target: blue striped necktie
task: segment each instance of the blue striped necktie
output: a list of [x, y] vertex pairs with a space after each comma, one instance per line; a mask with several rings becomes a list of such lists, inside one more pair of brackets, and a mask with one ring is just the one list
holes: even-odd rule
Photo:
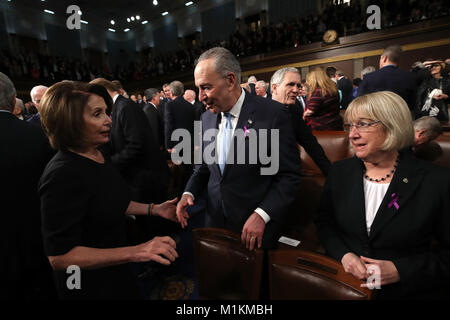
[[224, 113], [225, 118], [226, 120], [225, 125], [222, 131], [221, 140], [221, 147], [219, 157], [219, 165], [221, 173], [223, 174], [224, 169], [229, 149], [231, 140], [232, 130], [231, 117], [233, 116], [229, 113]]

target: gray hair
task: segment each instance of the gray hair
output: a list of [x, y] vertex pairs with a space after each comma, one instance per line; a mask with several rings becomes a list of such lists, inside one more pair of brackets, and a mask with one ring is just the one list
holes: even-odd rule
[[149, 88], [144, 91], [144, 95], [146, 98], [147, 102], [150, 102], [154, 96], [155, 97], [158, 93], [159, 95], [159, 90], [155, 88]]
[[14, 109], [15, 105], [14, 101], [13, 101], [16, 94], [16, 90], [13, 83], [12, 82], [5, 74], [0, 72], [0, 109], [5, 109], [11, 111]]
[[255, 76], [251, 75], [248, 79], [247, 82], [250, 83], [256, 84], [257, 82], [257, 78]]
[[261, 80], [257, 81], [257, 82], [255, 86], [259, 84], [261, 86], [265, 88], [266, 88], [266, 82], [264, 80]]
[[369, 66], [365, 68], [361, 71], [361, 75], [363, 78], [363, 76], [375, 71], [376, 71], [376, 68], [372, 66]]
[[441, 125], [438, 119], [434, 117], [428, 116], [424, 116], [420, 118], [415, 120], [413, 124], [415, 130], [424, 130], [427, 137], [431, 140], [433, 140], [442, 134], [442, 130]]
[[214, 59], [214, 71], [222, 75], [222, 77], [226, 77], [229, 73], [233, 73], [236, 78], [236, 85], [239, 85], [241, 82], [241, 68], [239, 63], [236, 57], [228, 50], [222, 47], [217, 47], [210, 49], [200, 55], [198, 62], [209, 59]]
[[277, 85], [281, 84], [284, 78], [286, 73], [290, 72], [298, 74], [301, 76], [301, 75], [298, 69], [293, 67], [288, 67], [277, 70], [272, 76], [270, 82], [270, 88], [272, 93], [272, 85], [275, 84]]
[[22, 99], [16, 98], [16, 101], [15, 106], [20, 108], [22, 111], [22, 113], [25, 109], [25, 107]]
[[183, 83], [177, 80], [170, 82], [170, 90], [171, 90], [173, 95], [177, 97], [182, 96], [184, 93], [184, 87]]
[[38, 90], [46, 90], [49, 88], [47, 87], [42, 85], [38, 85], [38, 86], [33, 87], [30, 93], [31, 98], [33, 102], [35, 102], [35, 98], [34, 97], [36, 94]]

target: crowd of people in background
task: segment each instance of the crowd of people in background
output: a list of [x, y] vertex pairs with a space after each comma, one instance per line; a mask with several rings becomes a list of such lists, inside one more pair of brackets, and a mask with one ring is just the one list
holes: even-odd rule
[[[311, 14], [284, 22], [250, 26], [243, 23], [237, 23], [236, 31], [226, 40], [216, 41], [202, 41], [200, 36], [196, 36], [195, 41], [179, 39], [176, 50], [159, 54], [154, 48], [146, 48], [141, 51], [136, 59], [125, 66], [121, 65], [112, 66], [107, 63], [102, 66], [72, 57], [56, 56], [28, 48], [19, 48], [13, 52], [5, 49], [0, 50], [0, 71], [16, 79], [25, 78], [39, 80], [59, 81], [65, 79], [71, 79], [79, 81], [89, 81], [98, 77], [123, 81], [137, 81], [184, 71], [193, 70], [197, 57], [207, 49], [217, 46], [222, 46], [228, 49], [239, 58], [301, 47], [308, 44], [319, 41], [326, 30], [335, 29], [340, 37], [368, 31], [366, 24], [367, 16], [358, 2], [352, 1], [348, 4], [338, 2], [334, 4], [329, 3], [320, 14]], [[391, 1], [374, 0], [367, 3], [378, 5], [383, 12], [381, 21], [383, 29], [428, 19], [433, 19], [450, 15], [450, 9], [443, 0], [423, 1]]]

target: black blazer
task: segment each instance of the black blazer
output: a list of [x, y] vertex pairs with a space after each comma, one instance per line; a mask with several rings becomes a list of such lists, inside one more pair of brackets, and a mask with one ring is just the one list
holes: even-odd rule
[[201, 102], [199, 101], [195, 101], [193, 105], [195, 118], [196, 121], [200, 121], [201, 117], [201, 116], [206, 109], [205, 105]]
[[385, 91], [391, 91], [401, 96], [406, 102], [411, 110], [413, 110], [415, 103], [415, 99], [417, 87], [415, 75], [410, 72], [404, 71], [393, 65], [388, 65], [374, 72], [365, 75], [358, 89], [358, 96], [374, 92]]
[[[237, 164], [238, 142], [234, 146], [234, 164], [226, 164], [222, 177], [218, 163], [208, 164], [204, 162], [196, 166], [193, 174], [187, 184], [185, 191], [190, 191], [196, 198], [206, 186], [208, 192], [207, 207], [207, 221], [224, 221], [225, 216], [227, 221], [221, 225], [208, 225], [211, 226], [226, 227], [240, 234], [248, 217], [259, 207], [265, 211], [271, 218], [266, 226], [263, 237], [263, 244], [264, 248], [273, 247], [278, 239], [280, 230], [285, 220], [288, 208], [295, 198], [300, 180], [300, 162], [299, 155], [286, 107], [276, 102], [246, 92], [244, 101], [235, 131], [246, 126], [248, 131], [258, 132], [262, 129], [279, 129], [279, 143], [274, 144], [279, 148], [279, 171], [273, 175], [261, 175], [260, 169], [271, 165], [263, 165], [258, 157], [256, 165], [249, 163], [247, 155], [245, 164]], [[204, 112], [202, 118], [202, 125], [203, 133], [210, 129], [217, 129], [221, 119], [221, 114], [214, 114], [210, 112]], [[209, 141], [203, 141], [203, 150], [211, 150], [215, 143], [215, 137]], [[245, 154], [249, 155], [249, 141], [248, 136], [244, 140]], [[236, 135], [232, 138], [236, 141]]]
[[157, 109], [154, 105], [150, 103], [145, 103], [147, 104], [144, 104], [143, 110], [149, 122], [150, 126], [151, 129], [156, 142], [158, 143], [158, 147], [160, 147], [164, 145], [163, 136], [163, 123], [160, 117], [160, 115]]
[[302, 115], [303, 113], [301, 109], [300, 102], [296, 99], [296, 103], [288, 106], [290, 116], [295, 136], [297, 143], [301, 145], [312, 159], [317, 165], [325, 176], [327, 176], [331, 163], [327, 157], [322, 147], [318, 142], [316, 138], [313, 134], [311, 128], [307, 125], [303, 119]]
[[342, 95], [342, 99], [341, 104], [342, 108], [346, 109], [353, 98], [353, 84], [348, 78], [344, 77], [337, 81], [337, 88], [341, 91]]
[[169, 173], [167, 162], [164, 158], [153, 135], [148, 121], [145, 114], [140, 106], [129, 99], [119, 96], [114, 105], [112, 116], [112, 124], [110, 136], [111, 156], [111, 161], [117, 168], [128, 183], [134, 188], [135, 194], [132, 199], [138, 201], [153, 202], [160, 201], [163, 195], [158, 192], [167, 189]]
[[52, 284], [52, 275], [50, 266], [44, 253], [41, 233], [40, 204], [37, 188], [39, 179], [48, 162], [54, 154], [40, 126], [30, 124], [16, 118], [12, 113], [0, 112], [0, 198], [2, 217], [2, 221], [0, 225], [0, 251], [2, 255], [0, 262], [0, 273], [3, 277], [0, 287], [0, 299], [7, 299], [26, 298], [47, 299], [43, 286], [36, 292], [36, 282]]
[[168, 150], [172, 148], [179, 143], [175, 141], [171, 141], [171, 135], [174, 130], [179, 129], [184, 129], [188, 130], [192, 138], [194, 133], [194, 127], [195, 115], [193, 106], [182, 97], [178, 97], [167, 104], [165, 108], [165, 116], [164, 120], [165, 132], [165, 145]]
[[[332, 166], [324, 188], [316, 222], [319, 237], [328, 255], [339, 261], [349, 252], [375, 259], [390, 260], [395, 264], [401, 278], [400, 282], [384, 286], [377, 292], [380, 298], [401, 298], [448, 297], [448, 285], [450, 285], [450, 173], [447, 168], [439, 167], [415, 158], [410, 151], [401, 152], [400, 162], [372, 224], [370, 234], [367, 234], [365, 215], [365, 204], [363, 182], [363, 163], [357, 157], [337, 162]], [[399, 197], [399, 210], [389, 204], [395, 192]], [[431, 249], [437, 239], [438, 245]]]

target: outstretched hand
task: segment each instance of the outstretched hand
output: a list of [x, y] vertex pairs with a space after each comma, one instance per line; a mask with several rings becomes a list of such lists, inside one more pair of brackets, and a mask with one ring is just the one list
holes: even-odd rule
[[176, 203], [178, 199], [177, 197], [173, 199], [160, 204], [155, 204], [152, 210], [152, 214], [175, 222], [178, 222], [176, 215]]
[[184, 229], [187, 225], [187, 219], [189, 219], [189, 215], [186, 210], [188, 206], [193, 206], [194, 202], [192, 196], [185, 194], [185, 196], [184, 194], [179, 202], [178, 202], [176, 210], [176, 216], [182, 227]]

